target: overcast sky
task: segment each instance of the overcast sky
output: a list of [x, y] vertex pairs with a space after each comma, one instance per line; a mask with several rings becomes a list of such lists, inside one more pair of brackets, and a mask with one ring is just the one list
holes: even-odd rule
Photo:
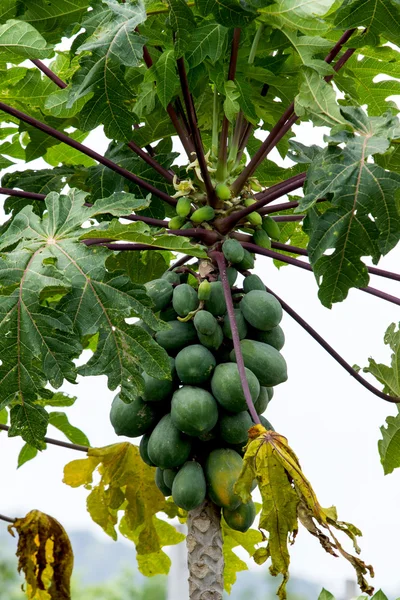
[[[275, 429], [286, 436], [297, 455], [323, 506], [336, 505], [340, 519], [355, 523], [365, 534], [360, 542], [363, 560], [374, 565], [376, 573], [375, 585], [397, 596], [400, 589], [400, 574], [398, 566], [398, 540], [400, 536], [400, 470], [384, 477], [376, 445], [386, 416], [396, 414], [396, 407], [374, 396], [353, 379], [305, 332], [286, 314], [282, 323], [287, 339], [283, 353], [288, 363], [289, 380], [277, 388], [267, 414]], [[312, 274], [291, 266], [277, 270], [268, 257], [256, 260], [256, 271], [271, 288], [294, 308], [351, 363], [366, 366], [369, 356], [388, 362], [390, 353], [383, 343], [384, 332], [390, 323], [399, 321], [399, 307], [353, 289], [347, 300], [330, 310], [323, 307], [317, 297], [317, 286]], [[86, 528], [101, 537], [106, 537], [100, 528], [91, 521], [85, 507], [87, 492], [83, 489], [72, 489], [62, 483], [63, 465], [81, 456], [66, 449], [51, 447], [31, 462], [16, 471], [17, 457], [23, 442], [18, 438], [8, 439], [4, 433], [0, 435], [0, 449], [2, 460], [2, 483], [0, 513], [19, 517], [35, 507], [61, 520], [68, 530]], [[79, 397], [75, 406], [66, 409], [71, 422], [86, 431], [92, 446], [102, 446], [119, 441], [110, 425], [108, 415], [114, 393], [107, 390], [105, 377], [79, 378], [78, 386], [67, 384], [61, 389]], [[342, 593], [345, 578], [353, 579], [353, 571], [346, 561], [326, 555], [317, 541], [301, 528], [295, 544], [292, 548], [292, 574], [318, 582], [334, 593]], [[297, 139], [305, 143], [322, 143], [322, 131], [304, 124], [296, 128]], [[399, 296], [399, 284], [373, 275], [371, 285]], [[398, 248], [382, 261], [379, 266], [394, 271], [399, 271], [400, 254]], [[107, 147], [101, 131], [90, 135], [86, 143], [100, 152]], [[39, 168], [45, 165], [42, 160], [36, 160], [28, 168]], [[49, 427], [49, 435], [60, 436], [58, 432]]]

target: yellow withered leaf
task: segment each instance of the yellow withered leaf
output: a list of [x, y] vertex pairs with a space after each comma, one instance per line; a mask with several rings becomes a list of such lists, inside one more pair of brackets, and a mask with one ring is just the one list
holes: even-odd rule
[[372, 567], [357, 557], [347, 552], [333, 533], [332, 528], [342, 531], [352, 540], [356, 553], [360, 552], [356, 538], [361, 535], [360, 529], [351, 524], [338, 520], [335, 507], [322, 508], [310, 483], [305, 476], [296, 455], [290, 447], [286, 438], [278, 433], [255, 426], [251, 431], [250, 439], [247, 445], [242, 470], [235, 486], [235, 491], [244, 503], [250, 500], [253, 479], [257, 480], [262, 498], [262, 508], [259, 529], [268, 533], [267, 546], [257, 549], [253, 558], [259, 564], [271, 559], [270, 573], [275, 576], [280, 574], [284, 577], [277, 594], [281, 600], [286, 600], [286, 586], [289, 576], [289, 566], [290, 562], [289, 545], [295, 541], [299, 520], [307, 530], [318, 539], [325, 550], [334, 556], [341, 555], [353, 565], [361, 591], [371, 595], [374, 591], [363, 576], [369, 573], [373, 578], [374, 574]]
[[23, 518], [18, 519], [8, 528], [10, 533], [14, 536], [14, 528], [18, 535], [17, 555], [19, 560], [18, 565], [18, 571], [24, 573], [26, 582], [25, 590], [28, 600], [70, 600], [70, 582], [73, 566], [73, 553], [69, 539], [65, 531], [59, 522], [50, 516], [37, 510], [32, 510]]
[[[87, 499], [87, 508], [92, 518], [111, 537], [116, 541], [117, 535], [116, 528], [119, 518], [123, 514], [119, 524], [120, 533], [135, 543], [139, 570], [146, 576], [169, 573], [170, 559], [161, 549], [165, 546], [177, 544], [184, 539], [184, 535], [178, 532], [171, 524], [156, 517], [157, 512], [165, 512], [168, 516], [180, 514], [178, 510], [174, 511], [171, 502], [167, 501], [157, 487], [154, 480], [154, 469], [143, 462], [137, 447], [127, 442], [123, 442], [100, 448], [91, 448], [88, 452], [88, 458], [76, 460], [67, 464], [64, 469], [64, 482], [74, 487], [83, 485], [91, 490]], [[100, 476], [99, 484], [93, 486], [93, 477], [96, 470]]]

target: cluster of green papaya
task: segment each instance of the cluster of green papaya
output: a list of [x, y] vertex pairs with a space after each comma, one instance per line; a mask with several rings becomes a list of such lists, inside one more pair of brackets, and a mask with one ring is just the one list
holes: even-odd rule
[[[232, 490], [242, 467], [243, 450], [248, 438], [248, 430], [253, 424], [243, 392], [233, 347], [231, 327], [226, 311], [226, 304], [221, 281], [192, 281], [193, 285], [181, 280], [188, 276], [169, 271], [162, 278], [146, 283], [147, 293], [152, 299], [161, 318], [169, 322], [171, 329], [154, 333], [156, 341], [169, 353], [171, 365], [171, 380], [158, 380], [144, 373], [145, 390], [143, 396], [126, 405], [117, 395], [113, 402], [110, 418], [117, 434], [130, 437], [143, 436], [139, 447], [141, 456], [145, 463], [155, 467], [156, 484], [165, 496], [172, 496], [176, 504], [186, 510], [192, 510], [201, 504], [207, 496], [222, 509], [227, 524], [234, 529], [245, 532], [251, 525], [256, 514], [253, 501], [243, 506]], [[282, 317], [282, 309], [275, 297], [268, 293], [260, 278], [253, 274], [244, 278], [243, 289], [234, 288], [238, 271], [230, 265], [228, 272], [235, 308], [235, 314], [250, 392], [262, 424], [268, 429], [274, 429], [263, 415], [274, 392], [274, 387], [287, 379], [286, 363], [280, 351], [284, 344], [284, 334], [279, 324]], [[224, 243], [224, 253], [231, 264], [246, 261], [246, 256], [232, 257], [232, 245]]]

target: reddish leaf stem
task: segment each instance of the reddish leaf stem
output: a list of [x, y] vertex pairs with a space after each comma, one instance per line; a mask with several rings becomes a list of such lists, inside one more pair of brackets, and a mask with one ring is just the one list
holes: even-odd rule
[[4, 515], [0, 514], [0, 520], [10, 523], [14, 523], [17, 519], [8, 517]]
[[64, 89], [69, 85], [65, 82], [59, 77], [48, 67], [41, 61], [37, 59], [31, 59], [31, 62], [41, 71], [52, 81], [56, 84], [59, 88]]
[[172, 265], [167, 269], [167, 271], [171, 271], [174, 270], [174, 269], [186, 264], [187, 262], [193, 258], [194, 257], [187, 255], [185, 255], [179, 259]]
[[170, 183], [172, 183], [174, 178], [174, 174], [170, 172], [159, 164], [154, 158], [147, 153], [139, 146], [133, 141], [131, 141], [126, 145], [134, 152], [145, 162], [150, 166]]
[[260, 420], [253, 403], [245, 371], [245, 367], [242, 354], [239, 335], [235, 315], [231, 292], [229, 282], [227, 276], [226, 264], [224, 256], [221, 252], [214, 251], [210, 253], [210, 257], [216, 261], [219, 271], [223, 287], [228, 316], [232, 333], [232, 337], [236, 358], [239, 373], [243, 391], [250, 414], [255, 424], [261, 424]]
[[399, 403], [400, 399], [392, 396], [388, 395], [376, 388], [365, 379], [344, 360], [324, 339], [320, 334], [319, 334], [297, 313], [284, 301], [268, 287], [266, 287], [267, 291], [276, 297], [283, 309], [288, 314], [312, 336], [343, 368], [363, 386], [375, 395], [391, 403]]
[[0, 194], [11, 196], [20, 197], [28, 199], [37, 200], [44, 200], [46, 196], [44, 194], [40, 194], [36, 193], [23, 191], [10, 188], [8, 188], [0, 187]]
[[[238, 195], [248, 179], [254, 172], [268, 154], [277, 144], [288, 131], [298, 118], [294, 111], [294, 102], [292, 102], [272, 129], [269, 134], [253, 157], [245, 168], [237, 178], [231, 187], [233, 194]], [[331, 63], [340, 51], [344, 43], [346, 43], [356, 29], [346, 31], [340, 39], [335, 45], [325, 59], [325, 62]], [[338, 71], [352, 55], [355, 49], [348, 49], [334, 67], [335, 71]], [[332, 78], [332, 76], [324, 78], [329, 82]]]
[[[62, 441], [51, 438], [46, 437], [44, 438], [43, 438], [45, 442], [54, 445], [64, 447], [70, 449], [76, 450], [87, 453], [89, 451], [89, 447], [77, 444]], [[0, 430], [9, 431], [10, 427], [6, 425], [0, 424]]]
[[118, 165], [109, 159], [101, 155], [63, 133], [34, 118], [29, 116], [14, 108], [0, 102], [0, 110], [5, 112], [36, 128], [85, 154], [100, 163], [149, 192], [155, 195], [172, 206], [176, 205], [177, 201], [166, 193], [158, 189], [146, 181], [140, 178], [129, 171]]
[[293, 222], [302, 221], [305, 217], [307, 215], [283, 215], [279, 216], [273, 216], [272, 219], [278, 222]]
[[214, 188], [213, 187], [207, 165], [200, 133], [198, 126], [192, 97], [190, 93], [186, 70], [184, 62], [184, 58], [178, 58], [177, 63], [178, 71], [189, 124], [191, 131], [197, 157], [202, 177], [210, 204], [215, 207], [217, 206], [217, 201]]

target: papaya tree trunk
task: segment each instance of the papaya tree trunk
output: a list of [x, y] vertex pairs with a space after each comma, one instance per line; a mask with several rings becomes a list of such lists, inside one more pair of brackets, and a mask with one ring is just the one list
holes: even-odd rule
[[222, 600], [223, 594], [223, 574], [224, 562], [222, 548], [222, 538], [220, 508], [207, 499], [201, 506], [189, 512], [187, 524], [188, 528], [187, 542], [189, 577], [189, 594], [190, 600]]

